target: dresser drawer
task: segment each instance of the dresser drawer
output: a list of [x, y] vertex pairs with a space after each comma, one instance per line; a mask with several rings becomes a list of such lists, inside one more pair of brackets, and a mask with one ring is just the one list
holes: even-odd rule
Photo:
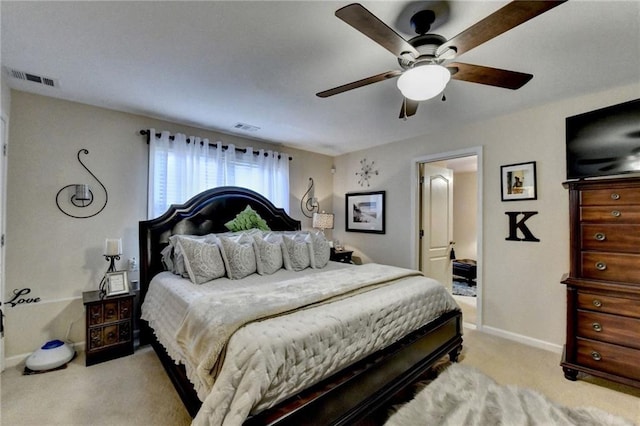
[[584, 278], [628, 283], [640, 285], [640, 255], [634, 254], [621, 254], [602, 252], [582, 252], [581, 257], [581, 277]]
[[584, 366], [597, 370], [625, 377], [636, 380], [640, 380], [640, 353], [638, 350], [586, 339], [577, 338], [577, 363]]
[[600, 206], [580, 207], [580, 217], [582, 222], [616, 223], [636, 223], [640, 222], [640, 205], [622, 205], [618, 206]]
[[578, 309], [617, 314], [636, 318], [640, 318], [640, 300], [617, 297], [579, 291], [577, 297], [577, 301]]
[[595, 224], [581, 224], [581, 241], [583, 250], [608, 251], [630, 253], [640, 253], [640, 225]]
[[640, 349], [640, 319], [631, 318], [627, 317], [603, 313], [578, 310], [577, 317], [577, 336]]
[[585, 190], [581, 192], [580, 203], [582, 205], [612, 205], [635, 204], [640, 204], [640, 188], [612, 188], [610, 189], [601, 189]]

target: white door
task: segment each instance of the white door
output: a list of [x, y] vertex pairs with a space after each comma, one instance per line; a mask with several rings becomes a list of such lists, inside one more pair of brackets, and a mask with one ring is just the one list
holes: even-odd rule
[[453, 232], [453, 170], [422, 163], [420, 167], [421, 187], [421, 224], [422, 236], [420, 245], [421, 257], [421, 270], [424, 274], [437, 280], [451, 291], [452, 287], [452, 271], [450, 254]]
[[7, 139], [7, 127], [4, 118], [0, 117], [0, 371], [4, 371], [4, 321], [2, 301], [5, 295], [4, 289], [5, 255], [5, 211], [6, 177], [6, 161]]

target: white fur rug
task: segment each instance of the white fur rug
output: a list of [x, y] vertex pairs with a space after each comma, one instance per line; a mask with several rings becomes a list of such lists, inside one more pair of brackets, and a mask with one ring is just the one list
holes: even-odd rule
[[634, 424], [620, 417], [612, 415], [596, 408], [568, 408], [556, 404], [538, 392], [529, 389], [499, 385], [490, 378], [471, 367], [459, 364], [452, 364], [431, 383], [416, 395], [414, 399], [401, 407], [390, 418], [384, 426], [447, 425], [451, 426], [470, 425], [484, 426], [489, 425], [588, 425], [633, 426]]

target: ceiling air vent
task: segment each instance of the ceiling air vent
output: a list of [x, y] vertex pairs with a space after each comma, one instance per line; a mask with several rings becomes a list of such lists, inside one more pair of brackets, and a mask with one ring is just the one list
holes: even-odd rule
[[250, 124], [241, 123], [237, 123], [234, 125], [234, 129], [239, 130], [251, 132], [255, 132], [259, 130], [260, 128], [256, 126], [248, 125]]
[[58, 80], [52, 78], [29, 73], [11, 68], [6, 68], [8, 74], [12, 78], [31, 82], [51, 87], [59, 87]]

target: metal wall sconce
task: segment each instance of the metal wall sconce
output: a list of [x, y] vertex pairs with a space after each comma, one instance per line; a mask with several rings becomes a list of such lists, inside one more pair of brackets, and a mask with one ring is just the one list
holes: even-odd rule
[[301, 199], [300, 205], [301, 211], [303, 215], [309, 218], [313, 218], [313, 214], [319, 212], [319, 204], [317, 199], [314, 195], [314, 181], [310, 176], [309, 181], [309, 187]]
[[[56, 195], [56, 204], [60, 211], [69, 216], [75, 218], [87, 218], [95, 216], [101, 212], [105, 208], [108, 201], [108, 194], [106, 188], [102, 183], [85, 165], [80, 158], [80, 154], [89, 154], [88, 149], [80, 149], [77, 154], [77, 158], [80, 163], [87, 171], [98, 183], [104, 191], [105, 195], [104, 203], [96, 212], [85, 214], [79, 214], [80, 210], [76, 211], [75, 208], [81, 209], [91, 206], [94, 200], [94, 195], [88, 184], [73, 184], [67, 185], [61, 188]], [[69, 189], [71, 194], [67, 202], [64, 196], [60, 196]]]

